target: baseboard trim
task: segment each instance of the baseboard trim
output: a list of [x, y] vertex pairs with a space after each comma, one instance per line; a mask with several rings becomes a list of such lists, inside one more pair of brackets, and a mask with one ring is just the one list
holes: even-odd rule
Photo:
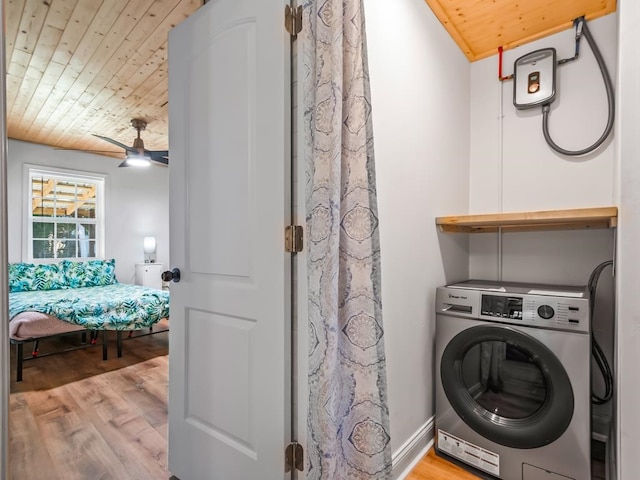
[[392, 454], [392, 477], [396, 480], [402, 480], [406, 478], [416, 465], [428, 451], [432, 447], [434, 440], [434, 423], [435, 417], [432, 417], [411, 436], [396, 452]]

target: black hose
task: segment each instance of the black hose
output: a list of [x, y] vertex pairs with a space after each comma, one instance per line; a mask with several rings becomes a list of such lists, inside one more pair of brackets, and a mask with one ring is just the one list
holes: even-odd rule
[[587, 285], [590, 295], [590, 325], [592, 341], [592, 354], [600, 371], [604, 381], [605, 387], [605, 391], [603, 396], [598, 395], [592, 391], [592, 403], [600, 405], [609, 402], [613, 396], [613, 374], [605, 355], [597, 341], [594, 334], [593, 323], [593, 319], [595, 307], [595, 299], [598, 280], [601, 273], [608, 266], [613, 265], [613, 261], [609, 260], [602, 263], [595, 268], [591, 274]]
[[569, 156], [580, 156], [590, 153], [596, 149], [604, 142], [611, 132], [613, 127], [615, 114], [615, 104], [613, 86], [610, 76], [603, 58], [587, 26], [587, 22], [583, 20], [582, 31], [595, 57], [601, 72], [605, 85], [608, 103], [608, 117], [607, 124], [603, 133], [599, 139], [592, 145], [584, 149], [575, 151], [567, 150], [557, 145], [550, 136], [548, 126], [548, 121], [550, 106], [547, 104], [542, 106], [543, 120], [542, 126], [544, 137], [546, 141], [552, 149], [561, 154]]

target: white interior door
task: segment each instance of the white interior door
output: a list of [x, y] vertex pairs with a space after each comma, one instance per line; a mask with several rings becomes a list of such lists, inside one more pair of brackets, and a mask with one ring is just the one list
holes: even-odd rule
[[284, 478], [284, 450], [290, 434], [290, 255], [284, 252], [284, 229], [290, 217], [290, 45], [283, 21], [284, 0], [212, 0], [171, 32], [169, 51], [169, 103], [171, 268], [180, 268], [181, 280], [171, 285], [169, 380], [169, 471], [182, 480], [264, 480]]

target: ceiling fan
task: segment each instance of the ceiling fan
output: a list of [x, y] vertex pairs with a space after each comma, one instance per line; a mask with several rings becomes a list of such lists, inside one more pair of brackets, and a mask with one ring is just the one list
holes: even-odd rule
[[132, 126], [137, 132], [137, 138], [134, 139], [133, 146], [128, 146], [108, 137], [95, 134], [92, 134], [96, 137], [106, 141], [124, 149], [126, 158], [118, 167], [139, 166], [147, 166], [154, 162], [163, 165], [168, 165], [168, 150], [149, 150], [145, 149], [143, 140], [140, 136], [140, 132], [146, 128], [147, 124], [145, 120], [135, 118], [130, 121]]

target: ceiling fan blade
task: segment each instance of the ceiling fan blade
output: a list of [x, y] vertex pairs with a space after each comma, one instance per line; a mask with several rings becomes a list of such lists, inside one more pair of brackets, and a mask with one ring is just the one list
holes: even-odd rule
[[122, 155], [123, 153], [124, 152], [116, 151], [97, 150], [81, 149], [71, 148], [55, 147], [54, 150], [67, 151], [74, 151], [90, 153], [96, 153], [113, 154]]
[[108, 137], [96, 134], [91, 134], [94, 136], [108, 142], [121, 148], [125, 151], [126, 157], [125, 161], [120, 164], [119, 167], [140, 166], [147, 166], [151, 160], [156, 164], [166, 166], [168, 165], [168, 150], [148, 150], [144, 148], [144, 143], [140, 136], [140, 131], [145, 129], [146, 125], [146, 121], [139, 119], [132, 119], [132, 125], [137, 131], [138, 135], [131, 147]]
[[134, 153], [137, 153], [137, 150], [131, 147], [112, 139], [111, 138], [95, 134], [91, 134], [94, 136], [108, 142], [120, 147], [127, 151]]
[[155, 151], [145, 150], [145, 154], [146, 153], [150, 156], [151, 160], [165, 165], [168, 165], [168, 157], [169, 153], [168, 150], [159, 151]]

